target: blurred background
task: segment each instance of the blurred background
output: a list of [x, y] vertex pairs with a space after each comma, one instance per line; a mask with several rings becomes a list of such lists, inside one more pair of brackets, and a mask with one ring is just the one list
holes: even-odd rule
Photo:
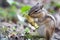
[[[39, 35], [37, 35], [38, 33], [37, 32], [33, 33], [35, 28], [33, 27], [25, 21], [26, 17], [25, 19], [24, 15], [29, 13], [30, 8], [38, 3], [38, 2], [42, 4], [43, 3], [44, 4], [44, 8], [53, 15], [57, 13], [59, 13], [60, 16], [60, 0], [0, 0], [0, 40], [44, 40], [42, 37], [41, 39]], [[29, 35], [29, 33], [30, 33], [30, 34]], [[33, 35], [34, 35], [34, 36], [33, 37]]]

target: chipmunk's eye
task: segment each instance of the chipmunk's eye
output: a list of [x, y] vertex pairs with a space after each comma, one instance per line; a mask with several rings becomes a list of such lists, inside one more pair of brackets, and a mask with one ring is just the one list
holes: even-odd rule
[[34, 11], [37, 12], [41, 9], [37, 9], [37, 10]]
[[35, 12], [37, 12], [36, 10]]

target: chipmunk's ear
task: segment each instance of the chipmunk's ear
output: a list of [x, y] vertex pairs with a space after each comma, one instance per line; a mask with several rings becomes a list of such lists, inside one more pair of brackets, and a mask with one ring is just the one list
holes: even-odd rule
[[41, 9], [45, 6], [43, 5], [39, 7], [41, 8], [39, 9]]
[[41, 3], [37, 3], [36, 6], [37, 6], [41, 9], [45, 6]]
[[35, 4], [38, 5], [39, 5], [39, 3]]

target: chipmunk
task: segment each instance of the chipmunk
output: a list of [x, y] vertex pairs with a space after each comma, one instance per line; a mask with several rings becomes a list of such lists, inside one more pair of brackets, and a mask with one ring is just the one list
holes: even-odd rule
[[49, 15], [49, 11], [48, 13], [46, 9], [44, 9], [44, 5], [39, 3], [36, 4], [36, 5], [31, 8], [28, 15], [35, 19], [36, 17], [37, 19], [36, 23], [40, 26], [39, 27], [38, 30], [37, 30], [41, 37], [42, 36], [46, 38], [46, 40], [50, 40], [51, 36], [52, 36], [54, 31], [55, 31], [55, 26], [56, 22], [54, 17], [50, 14]]

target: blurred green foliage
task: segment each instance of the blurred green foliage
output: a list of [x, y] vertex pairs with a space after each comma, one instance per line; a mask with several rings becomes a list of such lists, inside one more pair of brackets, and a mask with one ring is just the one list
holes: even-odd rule
[[8, 11], [8, 12], [11, 17], [15, 16], [17, 11], [16, 12], [17, 8], [15, 6], [11, 6]]
[[31, 7], [27, 5], [25, 7], [24, 5], [21, 9], [22, 13], [28, 11]]
[[7, 16], [7, 12], [6, 9], [0, 8], [0, 17], [6, 17]]
[[59, 8], [60, 8], [60, 3], [55, 3], [55, 6]]
[[31, 6], [25, 5], [27, 6], [23, 6], [20, 10], [23, 15], [28, 14], [29, 9], [30, 11]]

